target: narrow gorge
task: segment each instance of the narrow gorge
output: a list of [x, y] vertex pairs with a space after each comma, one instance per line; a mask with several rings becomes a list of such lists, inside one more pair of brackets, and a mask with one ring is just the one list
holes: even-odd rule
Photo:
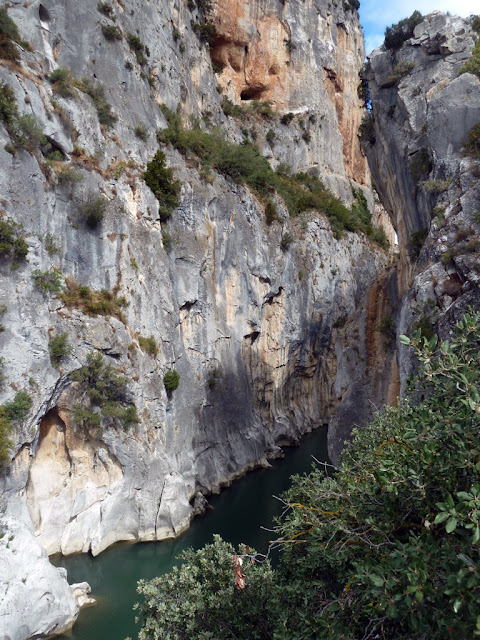
[[[364, 427], [382, 404], [395, 404], [416, 364], [397, 336], [421, 328], [445, 335], [470, 305], [478, 308], [480, 204], [478, 153], [465, 154], [469, 133], [480, 121], [480, 78], [465, 67], [479, 36], [469, 21], [436, 12], [423, 19], [399, 47], [375, 49], [366, 65], [363, 37], [354, 0], [216, 0], [12, 1], [0, 8], [0, 462], [0, 640], [24, 640], [60, 634], [72, 626], [88, 593], [88, 584], [69, 586], [65, 572], [50, 565], [49, 554], [99, 553], [119, 541], [158, 541], [180, 536], [203, 507], [205, 497], [279, 455], [282, 446], [298, 443], [304, 434], [327, 424], [330, 456], [335, 463], [354, 426]], [[359, 87], [368, 86], [373, 106], [366, 111]]]

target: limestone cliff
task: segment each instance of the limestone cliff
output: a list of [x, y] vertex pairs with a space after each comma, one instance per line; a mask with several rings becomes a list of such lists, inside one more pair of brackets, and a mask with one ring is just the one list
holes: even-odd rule
[[[397, 51], [387, 51], [384, 46], [372, 53], [365, 71], [371, 93], [373, 105], [363, 146], [381, 199], [391, 218], [399, 238], [400, 258], [397, 276], [400, 304], [395, 314], [398, 335], [420, 328], [427, 337], [436, 329], [445, 338], [450, 327], [465, 311], [468, 305], [479, 305], [480, 260], [479, 211], [480, 196], [478, 156], [466, 153], [469, 132], [480, 120], [480, 79], [471, 73], [464, 73], [462, 67], [470, 58], [477, 35], [467, 20], [434, 12], [415, 28], [413, 36]], [[399, 347], [400, 379], [403, 387], [414, 366], [407, 348]]]
[[[232, 142], [253, 139], [274, 167], [288, 164], [293, 171], [316, 169], [324, 182], [348, 204], [352, 201], [352, 186], [360, 186], [372, 204], [368, 173], [355, 133], [361, 112], [357, 95], [358, 73], [365, 55], [357, 16], [345, 3], [317, 0], [217, 2], [207, 8], [207, 20], [192, 1], [113, 2], [38, 0], [30, 3], [10, 2], [8, 12], [18, 25], [23, 44], [14, 44], [19, 60], [0, 64], [0, 81], [12, 91], [20, 114], [33, 115], [47, 138], [42, 147], [12, 149], [12, 128], [6, 119], [0, 126], [0, 187], [2, 216], [21, 224], [29, 255], [13, 269], [6, 259], [0, 269], [2, 316], [1, 350], [5, 377], [0, 402], [11, 401], [19, 390], [28, 392], [34, 402], [26, 420], [17, 422], [11, 463], [0, 477], [6, 504], [1, 527], [10, 532], [22, 521], [47, 553], [99, 552], [119, 540], [158, 540], [178, 535], [190, 524], [196, 492], [211, 492], [278, 452], [278, 444], [295, 442], [303, 433], [329, 421], [337, 405], [351, 407], [361, 399], [363, 416], [372, 413], [367, 401], [378, 297], [368, 290], [389, 258], [361, 234], [348, 233], [336, 238], [326, 217], [309, 213], [291, 220], [281, 199], [276, 199], [277, 220], [267, 225], [263, 203], [245, 187], [213, 171], [206, 176], [196, 159], [164, 145], [168, 165], [181, 183], [179, 204], [168, 221], [161, 222], [158, 202], [141, 176], [158, 147], [154, 132], [167, 126], [160, 104], [179, 111], [186, 126], [192, 117], [204, 130], [219, 127]], [[74, 379], [92, 352], [103, 354], [105, 364], [129, 380], [121, 400], [136, 407], [140, 421], [125, 430], [111, 412], [100, 425], [77, 416], [74, 406], [88, 406], [89, 388]], [[7, 597], [0, 600], [0, 636], [19, 640], [56, 631], [76, 614], [72, 597], [50, 598], [51, 608], [37, 615], [37, 593], [30, 590], [5, 623], [4, 608], [13, 605]], [[59, 362], [50, 357], [51, 339], [65, 335], [70, 346]], [[89, 226], [81, 215], [100, 197], [103, 219]], [[180, 374], [179, 388], [167, 395], [162, 376], [171, 368]], [[75, 295], [63, 300], [43, 283], [67, 282]], [[226, 98], [249, 109], [240, 119], [226, 115]], [[255, 100], [270, 101], [273, 113], [263, 117]], [[67, 585], [57, 571], [56, 579], [60, 590]], [[210, 32], [211, 48], [203, 41]]]

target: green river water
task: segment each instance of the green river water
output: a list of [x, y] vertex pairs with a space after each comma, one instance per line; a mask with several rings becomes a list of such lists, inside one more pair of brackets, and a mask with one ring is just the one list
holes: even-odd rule
[[136, 583], [140, 578], [149, 579], [167, 572], [178, 562], [174, 559], [181, 551], [189, 547], [198, 548], [211, 541], [213, 534], [218, 533], [222, 538], [235, 544], [242, 543], [249, 544], [260, 552], [265, 552], [272, 534], [262, 530], [261, 526], [270, 527], [274, 517], [281, 512], [281, 504], [271, 496], [277, 496], [288, 488], [290, 475], [308, 472], [313, 462], [312, 455], [321, 462], [327, 460], [327, 428], [321, 428], [305, 437], [300, 447], [285, 449], [285, 458], [272, 462], [272, 468], [258, 470], [250, 473], [217, 496], [210, 497], [209, 502], [215, 508], [205, 515], [194, 520], [189, 530], [177, 540], [152, 543], [118, 544], [94, 558], [87, 554], [54, 559], [54, 564], [67, 568], [69, 583], [86, 581], [91, 585], [93, 597], [97, 598], [97, 606], [83, 610], [70, 636], [70, 640], [123, 640], [127, 637], [136, 638], [138, 633], [133, 606], [138, 599], [136, 592]]

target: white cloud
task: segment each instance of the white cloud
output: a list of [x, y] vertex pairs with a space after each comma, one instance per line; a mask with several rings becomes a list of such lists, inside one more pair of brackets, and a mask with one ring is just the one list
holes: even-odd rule
[[[383, 41], [383, 35], [385, 27], [411, 15], [413, 11], [418, 10], [425, 15], [435, 10], [439, 10], [463, 16], [480, 12], [479, 0], [365, 0], [361, 0], [360, 14], [361, 22], [365, 30], [366, 52], [370, 53], [372, 49], [380, 45]], [[381, 33], [381, 40], [378, 39]]]

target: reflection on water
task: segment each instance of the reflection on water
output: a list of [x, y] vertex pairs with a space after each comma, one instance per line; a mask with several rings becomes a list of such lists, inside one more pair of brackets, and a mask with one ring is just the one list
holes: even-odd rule
[[322, 428], [305, 438], [301, 446], [297, 448], [287, 449], [285, 459], [272, 462], [272, 469], [264, 469], [252, 472], [218, 496], [211, 497], [210, 502], [214, 509], [204, 516], [194, 520], [190, 529], [177, 540], [153, 543], [127, 544], [118, 544], [94, 558], [87, 554], [55, 559], [55, 564], [67, 568], [69, 583], [86, 581], [92, 586], [92, 593], [98, 600], [97, 606], [83, 611], [70, 636], [71, 640], [122, 640], [128, 636], [135, 638], [138, 632], [132, 605], [137, 601], [136, 584], [140, 578], [149, 579], [169, 571], [178, 562], [175, 558], [183, 550], [189, 547], [198, 548], [211, 541], [213, 534], [218, 533], [226, 540], [236, 544], [244, 542], [262, 552], [266, 551], [271, 534], [259, 528], [271, 526], [274, 517], [281, 512], [281, 504], [271, 496], [280, 494], [288, 488], [290, 475], [308, 472], [313, 462], [312, 455], [320, 461], [327, 461], [327, 428]]

